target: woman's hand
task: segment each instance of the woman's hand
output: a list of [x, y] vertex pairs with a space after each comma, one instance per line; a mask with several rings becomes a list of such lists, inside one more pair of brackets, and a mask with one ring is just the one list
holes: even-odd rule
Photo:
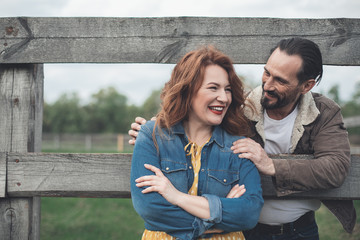
[[158, 168], [149, 164], [144, 164], [144, 167], [151, 171], [155, 173], [155, 175], [149, 175], [143, 176], [135, 180], [136, 182], [136, 186], [139, 187], [148, 187], [141, 191], [145, 194], [152, 192], [157, 192], [163, 196], [166, 200], [172, 204], [177, 206], [178, 205], [176, 200], [181, 199], [177, 196], [184, 194], [176, 189], [168, 179], [169, 178], [165, 177], [161, 170]]
[[230, 191], [226, 197], [227, 198], [238, 198], [242, 196], [246, 191], [245, 186], [243, 185], [236, 184]]
[[[243, 185], [236, 184], [230, 191], [227, 196], [226, 198], [238, 198], [242, 196], [246, 191], [245, 186]], [[210, 229], [206, 231], [205, 230], [204, 234], [208, 234], [213, 233], [213, 234], [218, 233], [220, 233], [224, 231], [221, 229]]]

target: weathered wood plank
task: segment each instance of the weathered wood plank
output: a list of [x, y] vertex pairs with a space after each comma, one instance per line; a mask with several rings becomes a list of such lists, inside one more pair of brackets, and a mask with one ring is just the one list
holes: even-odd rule
[[59, 154], [31, 153], [25, 154], [15, 153], [11, 153], [8, 159], [8, 194], [11, 196], [54, 196], [90, 197], [130, 197], [130, 170], [131, 154]]
[[6, 159], [6, 153], [0, 153], [0, 198], [1, 198], [5, 197], [6, 193], [6, 172], [7, 168]]
[[[0, 67], [0, 152], [23, 152], [41, 150], [42, 107], [43, 97], [42, 99], [43, 83], [43, 65], [25, 64], [20, 65], [2, 64]], [[0, 220], [0, 236], [4, 239], [27, 239], [36, 240], [40, 238], [40, 219], [35, 211], [39, 211], [40, 198], [5, 198], [0, 200], [0, 213], [5, 219]]]
[[26, 64], [24, 65], [10, 65], [0, 64], [0, 118], [1, 122], [0, 127], [0, 152], [14, 152], [41, 151], [42, 114], [43, 104], [43, 65]]
[[352, 116], [354, 117], [350, 117], [344, 118], [344, 123], [347, 128], [354, 127], [359, 127], [360, 125], [360, 116]]
[[[8, 194], [11, 196], [26, 196], [85, 197], [130, 197], [130, 180], [131, 154], [62, 154], [40, 153], [29, 153], [25, 154], [15, 153], [9, 153], [8, 160]], [[350, 173], [342, 187], [336, 189], [320, 191], [312, 191], [300, 194], [290, 196], [290, 198], [297, 197], [331, 199], [335, 198], [344, 199], [360, 199], [360, 155], [353, 155]], [[264, 177], [263, 181], [264, 197], [275, 197], [276, 195], [270, 177]], [[308, 156], [296, 156], [304, 159], [311, 158]], [[281, 156], [281, 158], [287, 158], [290, 156]]]
[[3, 32], [0, 36], [0, 63], [125, 63], [176, 63], [179, 57], [203, 44], [213, 44], [232, 57], [235, 63], [264, 63], [268, 56], [269, 51], [280, 39], [292, 36], [305, 37], [318, 43], [322, 51], [325, 64], [334, 65], [360, 65], [360, 19], [290, 19], [268, 18], [230, 18], [196, 17], [133, 18], [43, 18], [20, 17], [16, 18], [0, 18], [0, 28]]
[[8, 240], [29, 239], [35, 239], [33, 238], [29, 238], [29, 234], [31, 233], [31, 224], [29, 224], [30, 211], [29, 210], [32, 205], [32, 198], [14, 198], [10, 199], [8, 198], [0, 199], [1, 222], [0, 227], [0, 239]]

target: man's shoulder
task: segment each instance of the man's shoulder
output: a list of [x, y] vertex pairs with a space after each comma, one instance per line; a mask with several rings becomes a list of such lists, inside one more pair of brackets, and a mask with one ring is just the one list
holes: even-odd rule
[[312, 91], [312, 95], [314, 99], [316, 105], [320, 112], [327, 110], [331, 110], [338, 111], [340, 108], [340, 106], [333, 100], [319, 93], [313, 92]]

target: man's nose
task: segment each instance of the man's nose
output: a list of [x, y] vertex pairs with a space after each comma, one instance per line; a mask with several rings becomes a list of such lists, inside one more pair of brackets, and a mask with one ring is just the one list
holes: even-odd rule
[[263, 80], [263, 90], [268, 91], [273, 91], [274, 89], [274, 82], [272, 77], [267, 78], [264, 82]]

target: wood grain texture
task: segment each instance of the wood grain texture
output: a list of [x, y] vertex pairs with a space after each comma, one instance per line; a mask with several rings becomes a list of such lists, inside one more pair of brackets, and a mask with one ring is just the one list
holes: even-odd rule
[[0, 198], [4, 198], [6, 195], [6, 180], [7, 164], [7, 159], [6, 161], [7, 154], [5, 153], [1, 153], [0, 151]]
[[281, 39], [295, 36], [307, 38], [317, 43], [322, 51], [324, 64], [335, 65], [360, 65], [360, 19], [349, 19], [345, 18], [331, 19], [291, 19], [269, 18], [227, 18], [205, 17], [175, 17], [153, 18], [91, 18], [87, 17], [75, 18], [45, 18], [20, 17], [16, 18], [0, 18], [0, 28], [2, 32], [0, 36], [0, 63], [175, 63], [187, 52], [205, 44], [212, 44], [230, 56], [235, 63], [252, 64], [260, 64], [265, 63], [270, 50]]
[[360, 126], [360, 116], [352, 116], [354, 117], [350, 117], [344, 118], [344, 123], [347, 128], [356, 127]]
[[[41, 153], [28, 153], [24, 154], [16, 153], [9, 153], [8, 160], [8, 194], [15, 197], [19, 196], [74, 197], [130, 197], [130, 182], [131, 154], [63, 154]], [[340, 199], [360, 199], [360, 155], [353, 155], [350, 171], [343, 185], [339, 188], [328, 190], [317, 190], [289, 196], [286, 198], [303, 198]], [[264, 197], [269, 198], [277, 197], [270, 177], [263, 177], [262, 180], [263, 185]], [[280, 159], [296, 158], [307, 159], [312, 159], [312, 156], [302, 155], [294, 156], [279, 156]]]
[[[43, 82], [43, 65], [29, 64], [0, 64], [0, 140], [1, 164], [3, 164], [3, 158], [7, 164], [7, 155], [5, 152], [19, 152], [37, 151], [41, 149], [42, 107]], [[4, 239], [23, 239], [38, 240], [40, 237], [40, 198], [8, 198], [0, 199], [0, 218], [0, 234]]]
[[130, 182], [131, 154], [50, 154], [42, 153], [12, 154], [12, 152], [8, 158], [8, 166], [10, 170], [8, 173], [8, 192], [9, 196], [53, 196], [90, 197], [130, 197]]

